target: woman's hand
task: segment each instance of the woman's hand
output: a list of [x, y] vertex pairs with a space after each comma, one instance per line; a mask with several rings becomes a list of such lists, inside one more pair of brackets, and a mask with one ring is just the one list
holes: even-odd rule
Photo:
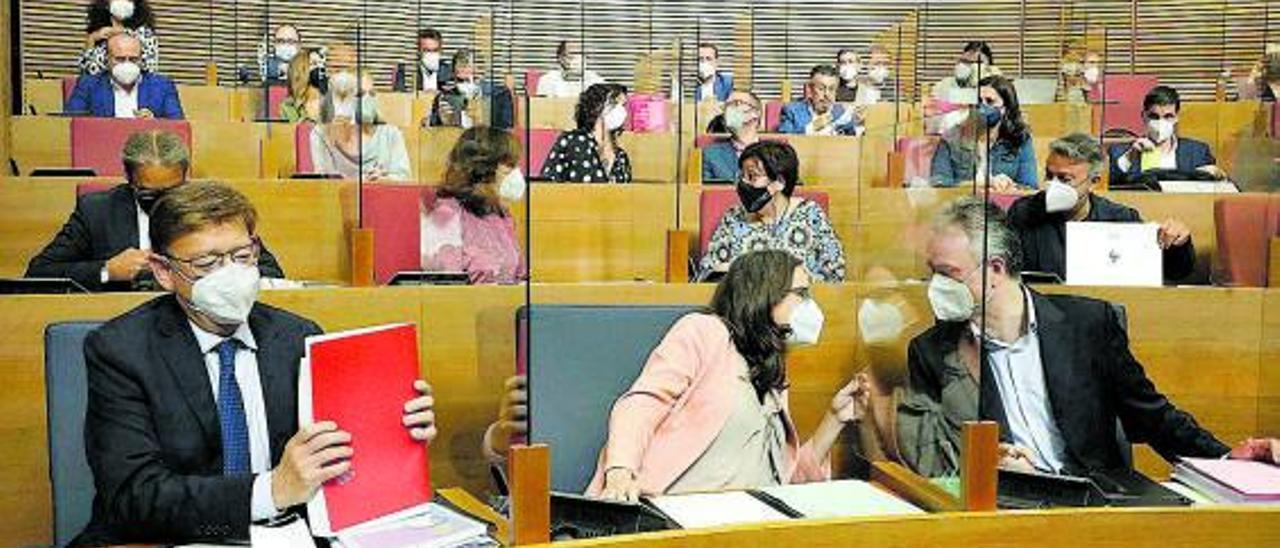
[[865, 373], [856, 374], [853, 379], [836, 393], [832, 400], [831, 409], [836, 419], [842, 423], [860, 422], [866, 415], [870, 406], [870, 396], [871, 388], [869, 379]]
[[123, 31], [122, 29], [114, 26], [105, 26], [87, 35], [86, 42], [86, 47], [92, 47], [98, 43], [107, 40]]
[[627, 468], [615, 467], [605, 471], [604, 484], [601, 494], [601, 498], [607, 500], [630, 502], [638, 501], [639, 495], [639, 484], [634, 472]]
[[1001, 443], [998, 448], [1000, 457], [999, 467], [1016, 471], [1025, 472], [1036, 472], [1030, 451], [1022, 447], [1005, 443]]

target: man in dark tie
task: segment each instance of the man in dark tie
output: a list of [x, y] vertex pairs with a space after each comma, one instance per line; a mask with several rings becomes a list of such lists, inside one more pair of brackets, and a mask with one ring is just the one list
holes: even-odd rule
[[[85, 426], [86, 450], [96, 489], [92, 520], [75, 544], [153, 544], [247, 540], [251, 522], [276, 518], [305, 504], [323, 483], [348, 471], [353, 450], [350, 436], [328, 421], [298, 429], [297, 380], [306, 337], [322, 333], [314, 322], [257, 302], [259, 245], [254, 207], [238, 191], [218, 183], [192, 182], [169, 191], [152, 209], [150, 235], [154, 250], [148, 260], [159, 284], [169, 292], [112, 320], [88, 336], [85, 346], [89, 390]], [[421, 395], [403, 405], [406, 435], [427, 444], [436, 434], [432, 400], [427, 383], [418, 380], [413, 388]]]
[[919, 473], [931, 476], [951, 475], [958, 471], [960, 423], [979, 418], [1000, 423], [1002, 466], [1076, 475], [1126, 468], [1125, 449], [1118, 444], [1117, 423], [1131, 441], [1148, 444], [1165, 458], [1187, 457], [1252, 459], [1280, 463], [1280, 440], [1249, 439], [1232, 448], [1224, 444], [1158, 391], [1130, 351], [1126, 332], [1111, 303], [1072, 295], [1043, 295], [1022, 284], [1020, 243], [999, 209], [980, 199], [966, 198], [949, 205], [935, 218], [925, 252], [933, 275], [927, 293], [938, 323], [910, 342], [908, 352], [909, 387], [898, 414], [898, 442], [904, 460]]

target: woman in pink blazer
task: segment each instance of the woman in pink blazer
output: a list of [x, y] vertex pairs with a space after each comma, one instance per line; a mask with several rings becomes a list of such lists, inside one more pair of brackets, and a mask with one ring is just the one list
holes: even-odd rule
[[587, 494], [617, 500], [635, 500], [641, 495], [752, 488], [770, 485], [824, 480], [830, 478], [829, 450], [846, 424], [860, 420], [869, 402], [867, 381], [860, 376], [838, 391], [814, 436], [802, 444], [788, 410], [785, 354], [788, 347], [816, 344], [822, 327], [823, 313], [809, 294], [810, 276], [800, 262], [784, 251], [753, 251], [735, 260], [718, 288], [708, 309], [678, 319], [650, 356], [639, 378], [616, 402], [611, 413], [608, 438]]

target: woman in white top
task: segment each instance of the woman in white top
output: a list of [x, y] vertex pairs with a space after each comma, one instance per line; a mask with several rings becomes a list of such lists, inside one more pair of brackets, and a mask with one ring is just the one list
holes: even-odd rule
[[397, 127], [384, 123], [378, 114], [377, 98], [373, 88], [372, 77], [367, 73], [363, 74], [358, 85], [354, 72], [340, 71], [330, 79], [330, 89], [321, 106], [321, 124], [313, 128], [310, 138], [312, 164], [315, 173], [336, 174], [347, 179], [355, 179], [361, 176], [368, 181], [390, 180], [395, 181], [409, 181], [413, 179], [412, 169], [402, 133]]

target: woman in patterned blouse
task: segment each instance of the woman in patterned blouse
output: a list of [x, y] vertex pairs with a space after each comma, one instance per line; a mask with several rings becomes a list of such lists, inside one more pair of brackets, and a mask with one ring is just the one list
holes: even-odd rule
[[153, 12], [146, 0], [95, 0], [87, 6], [86, 42], [84, 51], [79, 59], [79, 67], [82, 74], [95, 75], [102, 73], [107, 67], [107, 38], [123, 32], [135, 36], [142, 44], [143, 51], [141, 67], [144, 72], [157, 72], [159, 67], [158, 42], [154, 32], [155, 26]]
[[789, 144], [773, 141], [761, 141], [747, 147], [740, 156], [741, 175], [736, 187], [741, 203], [727, 210], [714, 232], [699, 266], [698, 279], [704, 279], [714, 273], [726, 272], [735, 259], [749, 252], [764, 249], [785, 250], [802, 261], [815, 280], [823, 282], [840, 282], [845, 280], [846, 263], [843, 249], [822, 207], [815, 202], [792, 196], [798, 181], [798, 160], [794, 150]]
[[544, 165], [541, 178], [557, 182], [629, 183], [632, 179], [631, 164], [626, 153], [618, 144], [617, 140], [627, 122], [627, 88], [617, 84], [596, 84], [589, 87], [580, 97], [575, 110], [576, 129], [561, 134], [550, 151]]

